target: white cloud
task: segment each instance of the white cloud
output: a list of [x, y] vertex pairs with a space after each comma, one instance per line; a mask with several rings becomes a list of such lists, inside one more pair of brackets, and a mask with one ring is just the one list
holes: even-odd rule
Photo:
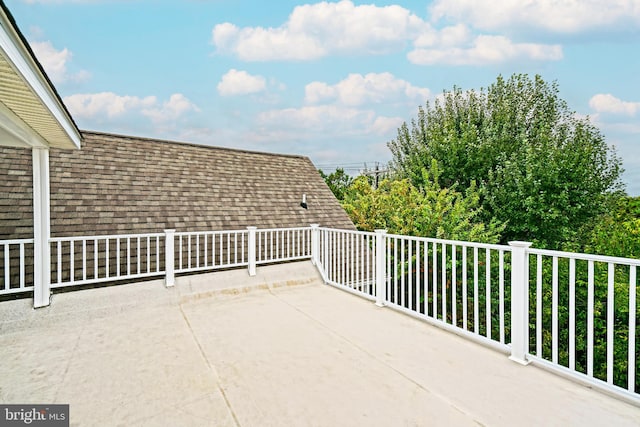
[[337, 134], [341, 136], [356, 135], [381, 135], [389, 131], [390, 123], [399, 119], [379, 116], [373, 111], [334, 105], [319, 105], [315, 106], [306, 106], [299, 108], [291, 108], [267, 111], [257, 114], [257, 124], [261, 127], [271, 129], [277, 129], [281, 132], [286, 132], [290, 130], [310, 133]]
[[142, 114], [148, 117], [155, 122], [162, 122], [175, 120], [182, 116], [186, 113], [192, 111], [196, 112], [200, 111], [198, 107], [183, 95], [179, 93], [171, 95], [168, 101], [163, 102], [161, 106], [154, 106], [150, 108], [146, 108], [142, 110]]
[[320, 106], [307, 106], [300, 108], [291, 108], [265, 111], [258, 114], [257, 121], [260, 124], [279, 124], [287, 128], [298, 128], [306, 130], [328, 128], [337, 124], [373, 122], [375, 113], [369, 110], [365, 111], [358, 109], [341, 107], [333, 105], [322, 105]]
[[274, 29], [265, 29], [260, 27], [239, 29], [233, 24], [226, 23], [217, 25], [213, 30], [213, 42], [220, 52], [229, 52], [233, 53], [243, 60], [248, 61], [291, 60], [307, 60], [319, 58], [325, 55], [326, 51], [318, 41], [304, 34], [296, 34], [282, 28]]
[[133, 110], [137, 110], [150, 107], [157, 103], [156, 97], [152, 96], [141, 98], [133, 96], [121, 96], [111, 92], [100, 92], [102, 93], [82, 94], [75, 94], [64, 98], [65, 105], [68, 107], [72, 115], [83, 118], [88, 118], [100, 115], [105, 115], [110, 118], [122, 115]]
[[[410, 43], [415, 48], [407, 56], [412, 63], [425, 65], [438, 64], [458, 65], [465, 64], [482, 65], [524, 60], [546, 61], [562, 59], [562, 47], [557, 45], [516, 42], [503, 35], [481, 34], [471, 28], [490, 29], [498, 28], [500, 22], [482, 27], [485, 10], [494, 12], [498, 6], [491, 4], [477, 10], [471, 1], [451, 0], [458, 8], [449, 7], [449, 3], [437, 2], [432, 9], [435, 23], [441, 18], [451, 18], [461, 22], [438, 29], [403, 7], [395, 5], [381, 7], [373, 5], [355, 5], [351, 0], [343, 0], [336, 3], [323, 2], [295, 7], [287, 21], [277, 28], [249, 27], [241, 28], [227, 22], [215, 26], [212, 32], [212, 42], [220, 53], [232, 54], [245, 61], [296, 60], [314, 60], [330, 55], [365, 55], [386, 54], [404, 50]], [[507, 15], [519, 13], [523, 8], [519, 2], [509, 0], [501, 11]]]
[[630, 116], [633, 116], [640, 111], [640, 102], [632, 102], [624, 101], [610, 94], [596, 94], [589, 100], [589, 106], [598, 113], [605, 113], [622, 114]]
[[348, 137], [351, 142], [361, 138], [372, 138], [384, 141], [391, 137], [404, 120], [402, 118], [383, 115], [374, 108], [379, 104], [398, 114], [399, 110], [403, 111], [415, 108], [416, 105], [423, 104], [430, 95], [429, 89], [415, 86], [404, 80], [397, 78], [390, 73], [351, 74], [334, 85], [317, 81], [308, 84], [305, 88], [305, 107], [266, 111], [257, 115], [257, 124], [262, 133], [268, 133], [273, 129], [306, 139], [308, 135], [322, 135], [326, 139], [331, 139]]
[[315, 81], [310, 83], [305, 86], [305, 102], [311, 104], [316, 104], [329, 99], [335, 99], [338, 95], [338, 91], [336, 86], [331, 86], [324, 82]]
[[343, 105], [350, 106], [360, 106], [370, 104], [388, 104], [400, 102], [414, 101], [420, 104], [424, 103], [430, 94], [429, 89], [417, 87], [404, 80], [396, 78], [393, 74], [387, 73], [351, 74], [346, 78], [333, 86], [323, 82], [312, 82], [305, 87], [305, 103], [316, 104], [327, 101], [331, 102], [336, 101]]
[[250, 27], [240, 28], [230, 23], [217, 24], [212, 31], [212, 42], [220, 52], [233, 54], [246, 61], [289, 60], [307, 60], [316, 59], [332, 53], [345, 54], [352, 53], [381, 54], [403, 48], [406, 42], [412, 40], [428, 28], [429, 24], [405, 8], [395, 5], [380, 7], [373, 5], [365, 5], [355, 6], [351, 0], [343, 0], [336, 3], [323, 2], [295, 7], [288, 19], [284, 24], [276, 28]]
[[132, 114], [140, 114], [156, 122], [175, 120], [190, 111], [198, 111], [198, 107], [181, 94], [173, 94], [167, 101], [160, 103], [155, 95], [142, 98], [135, 96], [123, 96], [110, 92], [82, 94], [75, 94], [64, 98], [64, 102], [74, 117], [85, 119], [104, 118], [112, 119]]
[[[390, 117], [378, 116], [375, 120], [372, 126], [373, 131], [378, 134], [385, 135], [395, 132], [402, 124], [405, 120], [401, 118], [397, 117]], [[385, 146], [386, 149], [386, 143]]]
[[435, 0], [430, 9], [432, 19], [436, 21], [444, 18], [451, 21], [462, 21], [470, 24], [476, 28], [489, 31], [508, 29], [535, 28], [557, 33], [572, 34], [594, 29], [608, 29], [618, 30], [626, 28], [640, 28], [640, 2], [636, 0], [531, 0], [527, 1], [519, 0], [502, 0], [498, 2], [491, 0]]
[[69, 81], [82, 81], [89, 78], [89, 72], [82, 70], [74, 74], [70, 74], [67, 69], [67, 65], [71, 60], [73, 56], [72, 52], [65, 48], [61, 50], [57, 50], [50, 41], [44, 41], [40, 42], [33, 42], [29, 44], [38, 60], [42, 65], [50, 79], [56, 84], [60, 84]]
[[439, 30], [430, 28], [414, 40], [414, 46], [419, 48], [437, 46], [441, 48], [455, 46], [469, 42], [473, 38], [470, 30], [464, 23], [451, 26], [445, 27]]
[[453, 46], [445, 48], [417, 48], [408, 53], [407, 57], [412, 63], [422, 65], [442, 64], [457, 65], [474, 65], [495, 64], [509, 61], [522, 60], [549, 61], [562, 59], [563, 55], [562, 47], [558, 45], [552, 45], [528, 43], [515, 43], [503, 36], [480, 35], [475, 38], [470, 46], [461, 47]]
[[251, 75], [245, 71], [239, 71], [235, 69], [230, 69], [227, 73], [223, 75], [221, 80], [217, 86], [218, 93], [223, 96], [243, 95], [260, 92], [266, 90], [266, 80], [264, 77], [257, 75]]

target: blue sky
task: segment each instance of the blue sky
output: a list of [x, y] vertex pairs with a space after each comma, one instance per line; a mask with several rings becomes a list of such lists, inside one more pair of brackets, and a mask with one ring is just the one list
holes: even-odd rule
[[81, 129], [93, 130], [255, 150], [306, 155], [326, 171], [342, 165], [352, 174], [364, 165], [387, 162], [391, 156], [385, 144], [396, 136], [396, 128], [416, 115], [418, 106], [455, 86], [473, 90], [490, 85], [500, 73], [506, 77], [514, 73], [540, 74], [547, 81], [558, 80], [561, 96], [578, 115], [588, 115], [623, 158], [628, 194], [640, 196], [640, 0], [519, 0], [349, 1], [323, 2], [244, 0], [135, 1], [47, 0], [7, 0], [7, 4]]

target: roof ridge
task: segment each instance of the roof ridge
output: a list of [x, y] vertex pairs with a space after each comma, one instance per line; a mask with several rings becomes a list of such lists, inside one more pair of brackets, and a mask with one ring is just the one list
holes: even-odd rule
[[305, 159], [310, 161], [313, 164], [308, 156], [297, 154], [287, 154], [268, 152], [263, 151], [242, 149], [209, 145], [196, 143], [163, 139], [138, 136], [119, 134], [107, 132], [80, 130], [81, 136], [90, 135], [112, 137], [124, 139], [137, 140], [151, 142], [157, 142], [165, 144], [172, 144], [217, 150], [230, 151], [238, 153], [243, 153], [263, 155], [278, 157], [284, 157]]

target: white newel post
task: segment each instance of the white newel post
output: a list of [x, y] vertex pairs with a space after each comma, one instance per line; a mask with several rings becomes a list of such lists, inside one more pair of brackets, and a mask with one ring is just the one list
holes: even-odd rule
[[250, 276], [256, 276], [256, 233], [257, 227], [253, 226], [247, 226], [248, 234], [248, 272]]
[[512, 248], [511, 306], [511, 354], [510, 359], [518, 363], [526, 365], [530, 362], [525, 358], [528, 353], [529, 341], [529, 300], [528, 295], [529, 291], [528, 286], [529, 281], [528, 254], [527, 249], [531, 246], [530, 242], [513, 241], [508, 243]]
[[319, 240], [319, 224], [311, 224], [311, 258], [312, 264], [317, 266], [319, 263], [319, 255], [320, 249]]
[[45, 148], [32, 148], [33, 187], [33, 223], [34, 245], [34, 308], [48, 306], [50, 302], [50, 286], [51, 276], [50, 253], [50, 195], [49, 172], [49, 150]]
[[386, 298], [385, 268], [386, 262], [385, 242], [387, 230], [377, 229], [375, 230], [376, 236], [376, 269], [375, 267], [376, 275], [376, 305], [382, 308], [385, 304]]
[[171, 287], [175, 285], [175, 258], [174, 249], [175, 233], [175, 229], [164, 229], [165, 237], [165, 287]]

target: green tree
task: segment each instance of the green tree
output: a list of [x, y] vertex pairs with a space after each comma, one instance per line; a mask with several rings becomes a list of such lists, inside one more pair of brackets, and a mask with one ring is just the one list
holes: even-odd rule
[[460, 191], [464, 191], [476, 181], [481, 191], [484, 222], [493, 219], [506, 224], [503, 240], [529, 240], [540, 246], [557, 249], [564, 242], [575, 239], [575, 232], [596, 217], [606, 211], [607, 194], [621, 190], [621, 161], [599, 131], [588, 119], [576, 116], [560, 97], [557, 83], [548, 84], [539, 75], [532, 78], [519, 73], [506, 80], [500, 76], [489, 88], [477, 91], [464, 91], [456, 87], [431, 104], [419, 109], [417, 119], [401, 126], [395, 139], [388, 144], [393, 156], [391, 166], [398, 178], [406, 178], [419, 187], [424, 181], [422, 173], [435, 159], [442, 168], [438, 181], [443, 188], [457, 184]]
[[481, 219], [480, 193], [473, 181], [463, 194], [454, 188], [443, 188], [438, 184], [439, 168], [434, 160], [428, 173], [424, 169], [422, 183], [419, 187], [413, 185], [408, 179], [396, 180], [382, 180], [377, 189], [373, 189], [365, 176], [356, 179], [342, 205], [360, 230], [372, 231], [378, 228], [387, 229], [389, 233], [492, 243], [497, 242], [504, 226], [495, 221], [485, 224]]
[[346, 174], [343, 168], [337, 168], [336, 170], [328, 175], [324, 173], [321, 169], [318, 170], [320, 174], [338, 200], [342, 201], [345, 197], [346, 193], [353, 182], [353, 178]]
[[623, 257], [640, 258], [640, 197], [624, 197], [611, 198], [611, 209], [606, 213], [600, 216], [594, 221], [581, 229], [579, 234], [582, 238], [575, 243], [566, 245], [564, 249]]

